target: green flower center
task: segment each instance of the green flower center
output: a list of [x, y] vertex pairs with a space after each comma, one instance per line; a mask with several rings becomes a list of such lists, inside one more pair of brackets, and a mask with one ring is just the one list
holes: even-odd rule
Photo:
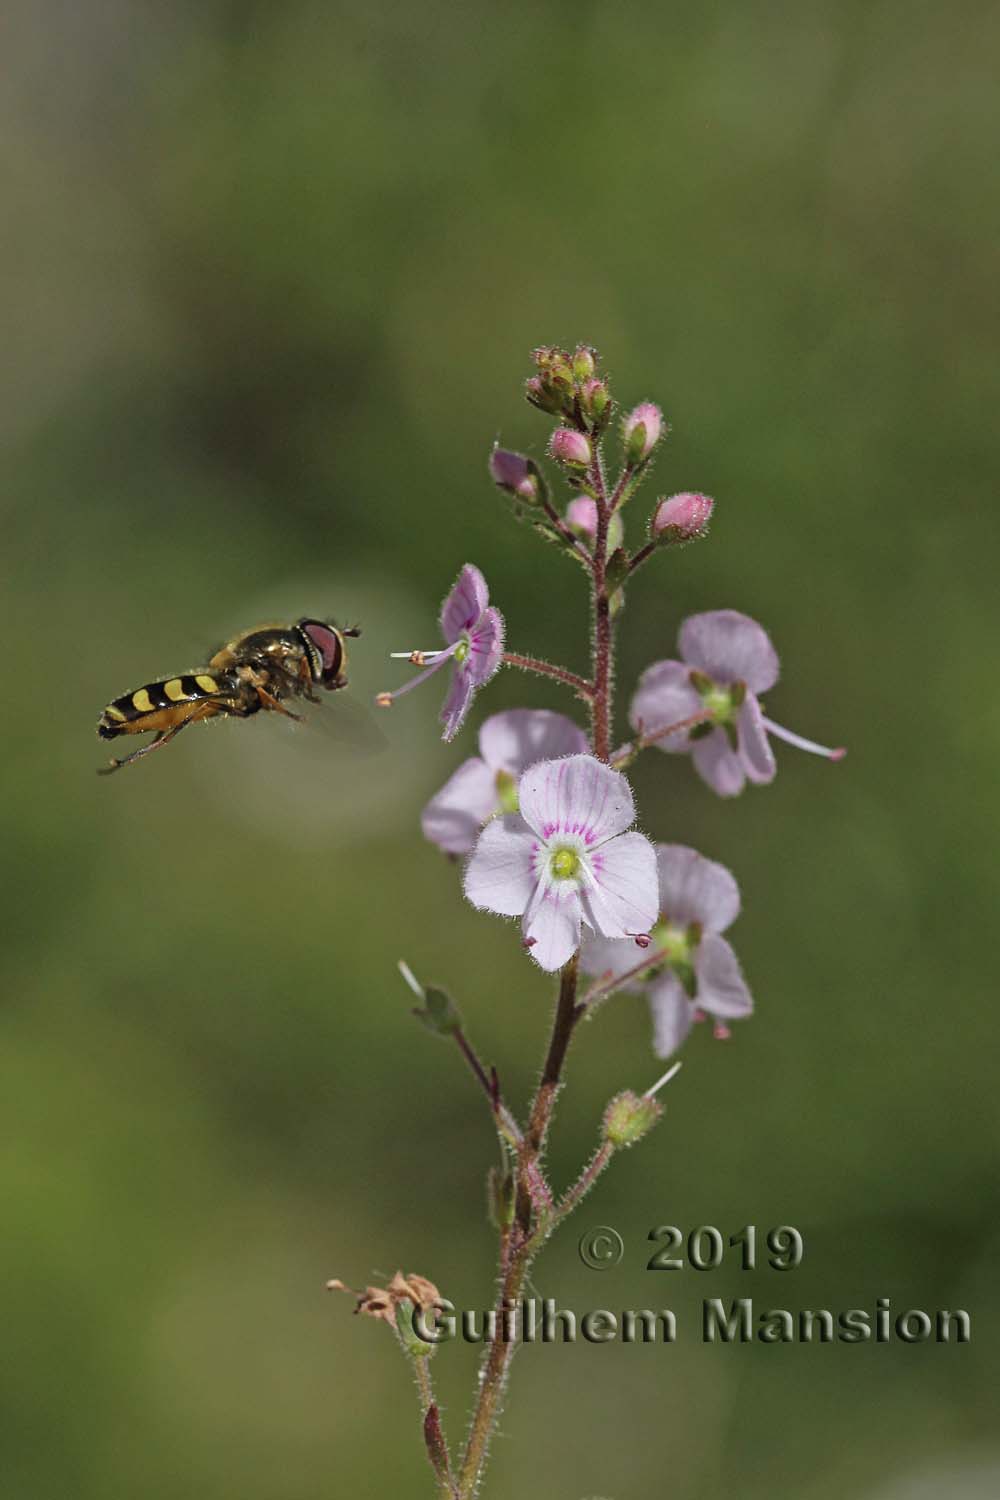
[[702, 937], [702, 927], [696, 922], [685, 927], [669, 920], [664, 914], [650, 931], [651, 945], [650, 952], [655, 953], [643, 977], [650, 978], [669, 970], [676, 975], [690, 999], [696, 998], [697, 986], [695, 967], [695, 956]]
[[692, 936], [688, 928], [682, 927], [663, 918], [652, 927], [650, 934], [651, 947], [660, 950], [664, 959], [668, 962], [689, 962], [696, 943], [692, 943]]
[[458, 663], [463, 663], [467, 658], [471, 648], [471, 644], [468, 637], [463, 637], [456, 647], [453, 654], [454, 660]]
[[519, 804], [517, 784], [516, 778], [507, 771], [501, 770], [495, 774], [495, 784], [500, 813], [515, 813], [519, 811]]
[[693, 669], [689, 675], [690, 682], [700, 696], [704, 710], [710, 717], [693, 728], [690, 733], [691, 740], [698, 740], [712, 734], [716, 728], [723, 728], [733, 749], [737, 749], [737, 720], [746, 696], [746, 683], [739, 681], [729, 684], [719, 684], [699, 670]]
[[563, 847], [554, 850], [550, 856], [550, 871], [554, 878], [558, 880], [570, 879], [576, 876], [580, 867], [580, 856], [574, 849]]

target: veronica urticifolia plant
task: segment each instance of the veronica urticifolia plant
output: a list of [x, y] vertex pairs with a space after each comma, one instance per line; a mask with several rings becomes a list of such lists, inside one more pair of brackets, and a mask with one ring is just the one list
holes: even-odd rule
[[[596, 1154], [560, 1196], [546, 1178], [544, 1151], [570, 1040], [581, 1020], [616, 990], [644, 991], [651, 1007], [655, 1053], [666, 1059], [682, 1044], [694, 1023], [711, 1015], [715, 1037], [728, 1038], [730, 1022], [750, 1015], [753, 999], [726, 934], [741, 909], [738, 885], [729, 870], [686, 846], [653, 842], [635, 827], [637, 809], [624, 771], [646, 750], [689, 755], [701, 780], [723, 798], [775, 778], [772, 737], [835, 760], [841, 756], [782, 728], [765, 715], [760, 698], [778, 679], [778, 656], [763, 627], [739, 611], [719, 610], [690, 616], [680, 627], [678, 657], [654, 662], [642, 673], [628, 708], [633, 738], [616, 748], [611, 735], [615, 624], [634, 574], [655, 555], [706, 536], [714, 504], [705, 494], [685, 492], [655, 500], [639, 547], [629, 550], [622, 513], [638, 492], [669, 429], [658, 406], [642, 401], [613, 425], [615, 405], [593, 349], [581, 345], [571, 354], [554, 347], [537, 348], [525, 392], [530, 403], [557, 420], [547, 451], [572, 495], [561, 508], [535, 459], [496, 447], [489, 458], [490, 475], [514, 511], [581, 568], [589, 586], [591, 659], [587, 676], [505, 648], [505, 622], [478, 567], [465, 564], [440, 608], [441, 649], [395, 653], [421, 669], [404, 686], [378, 696], [384, 706], [442, 672], [449, 678], [440, 718], [445, 742], [458, 735], [477, 693], [506, 665], [536, 674], [586, 706], [586, 730], [560, 711], [517, 709], [489, 716], [479, 729], [478, 754], [464, 761], [423, 810], [422, 832], [448, 856], [463, 858], [462, 889], [477, 909], [519, 920], [527, 960], [558, 976], [555, 1014], [540, 1079], [526, 1119], [518, 1121], [506, 1103], [495, 1070], [482, 1065], [452, 999], [400, 969], [421, 1001], [416, 1013], [432, 1031], [453, 1039], [484, 1094], [497, 1131], [503, 1168], [490, 1173], [492, 1214], [499, 1236], [498, 1328], [486, 1349], [464, 1449], [453, 1453], [445, 1438], [428, 1368], [435, 1345], [420, 1337], [420, 1319], [441, 1303], [437, 1288], [424, 1278], [398, 1272], [388, 1286], [358, 1292], [358, 1309], [391, 1324], [418, 1377], [425, 1445], [440, 1496], [467, 1500], [478, 1488], [515, 1348], [502, 1312], [519, 1304], [533, 1260], [550, 1233], [573, 1211], [619, 1149], [637, 1142], [661, 1116], [656, 1092], [676, 1068], [643, 1092], [626, 1091], [609, 1101]], [[613, 447], [619, 472], [608, 477], [604, 446]]]

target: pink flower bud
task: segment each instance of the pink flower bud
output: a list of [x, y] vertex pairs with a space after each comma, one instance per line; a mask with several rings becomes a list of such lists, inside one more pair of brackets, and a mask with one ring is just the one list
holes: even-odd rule
[[592, 454], [590, 441], [586, 435], [569, 428], [560, 427], [555, 430], [550, 440], [549, 449], [552, 458], [558, 462], [577, 468], [586, 468], [591, 464]]
[[626, 456], [629, 463], [635, 464], [647, 459], [663, 434], [664, 426], [661, 410], [654, 404], [647, 401], [636, 406], [623, 422], [623, 436], [626, 449]]
[[652, 536], [663, 544], [686, 542], [705, 535], [714, 507], [714, 502], [711, 497], [698, 493], [684, 492], [659, 501], [652, 522]]
[[595, 500], [587, 496], [579, 496], [571, 501], [566, 511], [565, 518], [568, 525], [592, 540], [596, 536], [597, 524], [597, 508]]
[[[573, 531], [592, 547], [596, 539], [597, 529], [597, 503], [589, 496], [581, 495], [572, 500], [568, 506], [565, 515], [566, 522]], [[612, 553], [622, 544], [624, 537], [623, 525], [620, 515], [616, 512], [609, 520], [607, 545], [608, 553]]]
[[606, 384], [598, 378], [593, 378], [585, 382], [580, 389], [580, 401], [584, 412], [596, 421], [600, 421], [608, 410], [610, 399], [610, 395]]
[[539, 376], [532, 376], [525, 381], [525, 397], [533, 405], [544, 411], [555, 414], [561, 412], [563, 404], [562, 396], [551, 388], [550, 384]]
[[539, 487], [534, 467], [529, 459], [516, 452], [495, 448], [490, 455], [489, 466], [491, 476], [497, 486], [527, 503], [532, 503], [538, 499]]

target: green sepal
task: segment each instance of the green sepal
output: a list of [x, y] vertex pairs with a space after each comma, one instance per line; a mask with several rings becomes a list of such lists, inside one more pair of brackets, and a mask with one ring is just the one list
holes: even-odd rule
[[710, 721], [703, 721], [693, 726], [689, 732], [689, 740], [696, 741], [704, 739], [714, 732], [716, 725]]
[[440, 988], [429, 986], [424, 989], [424, 1007], [414, 1007], [412, 1014], [434, 1034], [445, 1037], [453, 1035], [462, 1028], [462, 1020], [461, 1015], [450, 996]]
[[396, 1304], [395, 1313], [397, 1337], [405, 1352], [413, 1358], [427, 1358], [435, 1353], [437, 1345], [421, 1339], [413, 1325], [414, 1319], [415, 1304], [405, 1297]]
[[697, 669], [692, 669], [689, 673], [689, 681], [694, 689], [700, 694], [703, 695], [711, 691], [715, 685], [711, 677]]
[[496, 1229], [508, 1229], [513, 1222], [515, 1209], [514, 1179], [511, 1173], [496, 1167], [490, 1167], [487, 1177], [487, 1197], [490, 1222]]
[[735, 708], [740, 708], [743, 704], [745, 700], [747, 691], [747, 684], [743, 681], [737, 681], [730, 686], [729, 692], [731, 704]]
[[697, 979], [693, 965], [688, 961], [674, 961], [670, 967], [680, 982], [686, 994], [690, 1000], [695, 1001], [697, 994]]
[[727, 720], [721, 726], [725, 733], [731, 749], [735, 752], [738, 751], [738, 734], [736, 726], [732, 722]]
[[609, 594], [620, 588], [627, 581], [629, 560], [626, 552], [622, 547], [618, 547], [607, 560], [605, 572], [606, 586]]
[[645, 1095], [639, 1096], [629, 1089], [614, 1097], [606, 1108], [603, 1121], [604, 1140], [616, 1148], [626, 1147], [634, 1144], [648, 1132], [661, 1116], [663, 1112], [662, 1106], [654, 1099]]

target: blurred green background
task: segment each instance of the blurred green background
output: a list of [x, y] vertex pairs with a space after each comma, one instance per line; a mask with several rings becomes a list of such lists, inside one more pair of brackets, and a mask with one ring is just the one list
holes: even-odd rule
[[[622, 1159], [539, 1262], [534, 1290], [578, 1309], [673, 1306], [682, 1329], [674, 1348], [533, 1348], [520, 1354], [484, 1494], [692, 1500], [994, 1494], [997, 1480], [997, 1022], [988, 923], [995, 912], [997, 711], [991, 696], [999, 532], [991, 472], [1000, 384], [987, 313], [994, 297], [997, 10], [926, 3], [401, 5], [13, 1], [5, 10], [0, 146], [4, 186], [0, 521], [8, 698], [4, 740], [2, 1015], [3, 1493], [17, 1500], [212, 1497], [270, 1500], [431, 1492], [409, 1376], [388, 1335], [322, 1286], [416, 1269], [472, 1309], [493, 1296], [492, 1238], [482, 1212], [492, 1129], [458, 1058], [413, 1023], [395, 960], [450, 987], [518, 1106], [529, 1097], [547, 1030], [552, 987], [519, 951], [513, 929], [462, 904], [455, 870], [419, 837], [419, 807], [468, 753], [483, 715], [522, 702], [574, 708], [514, 673], [494, 682], [457, 746], [436, 739], [437, 685], [387, 714], [388, 753], [358, 762], [326, 734], [265, 720], [193, 730], [162, 756], [105, 782], [93, 723], [106, 700], [156, 675], [192, 667], [226, 634], [271, 616], [329, 612], [366, 626], [352, 658], [360, 698], [405, 678], [386, 651], [434, 644], [439, 599], [465, 560], [480, 563], [508, 620], [510, 647], [585, 666], [583, 578], [507, 517], [484, 473], [494, 437], [541, 454], [551, 425], [519, 398], [532, 344], [587, 339], [599, 346], [620, 399], [662, 401], [674, 431], [630, 522], [635, 536], [656, 493], [702, 488], [718, 498], [712, 539], [642, 573], [621, 629], [621, 698], [690, 611], [735, 606], [768, 625], [784, 663], [769, 711], [799, 731], [851, 748], [840, 768], [780, 748], [776, 784], [722, 804], [682, 761], [649, 754], [633, 773], [645, 830], [721, 858], [740, 878], [745, 908], [734, 934], [759, 1010], [726, 1047], [696, 1032], [657, 1133]], [[703, 1347], [696, 1317], [701, 1297], [740, 1295], [766, 1306], [969, 1308], [971, 1346]], [[590, 1150], [606, 1098], [657, 1076], [643, 1002], [622, 997], [577, 1037], [550, 1160], [562, 1183]], [[647, 1274], [648, 1228], [797, 1224], [807, 1251], [799, 1272]], [[477, 1351], [454, 1345], [434, 1362], [449, 1434], [458, 1438], [471, 1400]], [[601, 1275], [580, 1264], [578, 1233], [603, 1222], [624, 1236], [625, 1263]]]

